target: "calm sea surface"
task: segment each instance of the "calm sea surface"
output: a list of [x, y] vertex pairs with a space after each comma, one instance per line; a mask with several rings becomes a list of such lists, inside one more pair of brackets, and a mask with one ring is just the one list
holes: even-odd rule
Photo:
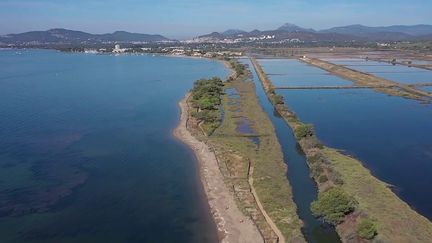
[[226, 77], [227, 71], [221, 63], [200, 59], [142, 56], [123, 56], [68, 54], [52, 51], [29, 50], [25, 51], [1, 50], [0, 58], [0, 242], [214, 242], [218, 238], [199, 181], [194, 157], [188, 148], [173, 138], [172, 131], [178, 122], [179, 114], [177, 103], [191, 87], [194, 80], [205, 77], [217, 76]]

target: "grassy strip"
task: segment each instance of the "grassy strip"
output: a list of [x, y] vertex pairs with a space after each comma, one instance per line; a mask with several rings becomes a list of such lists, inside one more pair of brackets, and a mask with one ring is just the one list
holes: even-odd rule
[[369, 85], [373, 86], [374, 85], [394, 85], [396, 88], [375, 88], [376, 91], [384, 93], [389, 95], [398, 96], [405, 98], [413, 99], [418, 100], [429, 100], [432, 96], [427, 92], [413, 88], [411, 86], [388, 80], [375, 76], [371, 74], [362, 72], [338, 65], [329, 62], [314, 58], [301, 58], [300, 60], [306, 63], [317, 67], [346, 79], [353, 81], [355, 84], [368, 86]]
[[[283, 160], [283, 155], [275, 133], [273, 125], [261, 107], [256, 96], [254, 83], [248, 80], [250, 74], [243, 65], [235, 61], [230, 61], [230, 65], [237, 73], [225, 83], [224, 89], [230, 88], [234, 89], [239, 93], [239, 97], [234, 98], [227, 95], [222, 95], [222, 106], [224, 110], [224, 119], [219, 127], [208, 137], [201, 135], [201, 139], [205, 139], [215, 151], [222, 172], [228, 185], [233, 188], [240, 209], [252, 218], [267, 242], [274, 242], [277, 238], [274, 232], [259, 209], [257, 204], [251, 192], [251, 188], [248, 180], [251, 175], [254, 181], [253, 186], [263, 207], [284, 237], [287, 242], [306, 242], [301, 232], [302, 222], [298, 217], [296, 211], [296, 206], [292, 199], [292, 192], [286, 177], [286, 166]], [[255, 134], [250, 135], [259, 137], [259, 145], [255, 144], [250, 137], [237, 132], [237, 124], [242, 119], [248, 119]], [[253, 174], [249, 173], [253, 167]], [[195, 136], [200, 136], [196, 131]]]
[[253, 64], [270, 100], [278, 111], [294, 131], [299, 143], [306, 155], [311, 174], [318, 185], [320, 192], [319, 198], [314, 204], [312, 208], [315, 213], [330, 222], [338, 225], [337, 230], [343, 240], [348, 241], [354, 239], [371, 240], [374, 236], [378, 241], [389, 242], [432, 242], [432, 223], [412, 209], [388, 188], [387, 184], [377, 179], [363, 166], [361, 162], [333, 149], [323, 146], [314, 135], [313, 127], [302, 123], [283, 103], [274, 91], [272, 84], [256, 60], [252, 59]]

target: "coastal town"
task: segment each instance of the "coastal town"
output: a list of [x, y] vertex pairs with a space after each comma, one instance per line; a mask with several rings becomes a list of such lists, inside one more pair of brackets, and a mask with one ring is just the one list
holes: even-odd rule
[[87, 54], [150, 54], [160, 54], [176, 56], [184, 56], [208, 58], [225, 57], [239, 57], [245, 54], [239, 51], [209, 51], [205, 49], [200, 49], [187, 47], [183, 46], [157, 47], [151, 47], [131, 48], [133, 47], [126, 48], [122, 48], [120, 44], [116, 44], [113, 48], [87, 48], [73, 49], [67, 50], [73, 52], [83, 52]]

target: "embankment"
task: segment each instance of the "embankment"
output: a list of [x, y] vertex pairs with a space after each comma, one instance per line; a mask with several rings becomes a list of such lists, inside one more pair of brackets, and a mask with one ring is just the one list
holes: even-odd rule
[[295, 132], [299, 144], [306, 155], [311, 174], [315, 180], [321, 193], [332, 187], [339, 187], [348, 194], [353, 196], [358, 203], [355, 211], [343, 218], [343, 222], [336, 227], [338, 232], [344, 242], [366, 242], [370, 240], [359, 237], [358, 231], [359, 223], [363, 218], [371, 219], [375, 222], [378, 235], [372, 240], [380, 242], [432, 242], [432, 223], [411, 208], [395, 194], [391, 190], [387, 184], [374, 177], [369, 170], [362, 165], [361, 161], [357, 160], [334, 149], [323, 146], [310, 127], [302, 123], [284, 103], [280, 96], [276, 93], [270, 80], [256, 60], [252, 57], [251, 60], [269, 99], [271, 100], [275, 108]]
[[[381, 78], [371, 74], [362, 72], [338, 65], [322, 60], [315, 58], [300, 58], [300, 60], [306, 63], [317, 67], [348, 80], [354, 81], [354, 84], [362, 86], [376, 86], [375, 90], [391, 95], [420, 100], [423, 100], [432, 98], [432, 94], [421, 90], [416, 89], [408, 85], [407, 85]], [[386, 86], [392, 88], [383, 88], [380, 86]]]
[[[220, 82], [197, 81], [194, 86], [191, 97], [182, 109], [188, 108], [193, 109], [187, 118], [181, 117], [187, 120], [185, 126], [190, 141], [193, 137], [194, 144], [187, 144], [193, 148], [204, 146], [211, 155], [196, 155], [203, 160], [199, 164], [211, 163], [212, 167], [216, 167], [219, 171], [218, 188], [225, 187], [235, 201], [234, 205], [230, 202], [229, 208], [237, 208], [244, 216], [238, 221], [243, 224], [247, 219], [256, 226], [260, 241], [275, 243], [276, 242], [305, 242], [301, 229], [303, 224], [297, 214], [297, 208], [293, 200], [291, 188], [286, 177], [287, 169], [283, 159], [283, 154], [274, 129], [270, 120], [260, 106], [255, 90], [255, 85], [250, 78], [250, 74], [244, 65], [235, 60], [226, 63], [233, 72], [223, 85], [223, 92], [219, 92]], [[230, 232], [239, 232], [228, 228], [239, 228], [232, 222], [231, 226], [220, 229]], [[239, 125], [247, 121], [247, 132], [239, 130]], [[215, 105], [210, 106], [205, 105], [209, 96]], [[209, 202], [212, 208], [218, 207], [210, 198]], [[229, 195], [225, 195], [220, 202], [221, 205]], [[216, 182], [206, 182], [205, 176], [202, 181], [211, 185]], [[233, 240], [229, 242], [238, 242], [238, 238]], [[214, 116], [219, 119], [208, 119]], [[219, 116], [214, 113], [220, 112]]]

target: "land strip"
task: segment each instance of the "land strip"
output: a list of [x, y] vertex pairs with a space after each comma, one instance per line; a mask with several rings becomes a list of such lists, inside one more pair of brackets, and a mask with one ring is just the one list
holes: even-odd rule
[[238, 208], [235, 200], [229, 188], [225, 185], [223, 177], [219, 169], [219, 165], [214, 153], [204, 142], [200, 141], [193, 136], [188, 129], [187, 125], [189, 118], [189, 107], [187, 103], [188, 95], [179, 103], [181, 111], [181, 116], [180, 123], [174, 132], [174, 135], [190, 147], [193, 151], [199, 162], [200, 175], [212, 213], [218, 228], [221, 242], [264, 242], [260, 233], [251, 219], [243, 214]]
[[354, 211], [344, 216], [341, 222], [337, 224], [337, 230], [343, 242], [369, 242], [371, 238], [366, 239], [361, 237], [359, 231], [361, 222], [366, 219], [372, 220], [378, 234], [371, 240], [377, 242], [432, 242], [432, 223], [427, 219], [416, 212], [390, 190], [387, 184], [374, 177], [368, 169], [364, 167], [360, 161], [334, 149], [323, 146], [317, 138], [312, 128], [299, 120], [278, 97], [270, 80], [256, 60], [251, 58], [253, 65], [270, 100], [275, 108], [293, 130], [300, 146], [306, 155], [311, 174], [318, 186], [321, 195], [331, 188], [340, 188], [344, 193], [353, 197], [358, 204]]
[[[214, 131], [216, 122], [212, 119], [206, 122], [206, 116], [202, 121], [203, 114], [214, 114], [214, 107], [208, 112], [199, 108], [205, 100], [194, 100], [190, 99], [187, 103], [191, 112], [187, 122], [187, 129], [196, 139], [204, 144], [213, 152], [224, 181], [227, 187], [233, 195], [238, 207], [256, 226], [264, 242], [305, 242], [301, 229], [303, 225], [297, 214], [297, 209], [292, 197], [292, 192], [286, 174], [287, 169], [280, 146], [277, 139], [274, 128], [270, 120], [262, 109], [256, 96], [255, 87], [245, 66], [236, 61], [230, 61], [230, 68], [235, 71], [224, 84], [224, 89], [228, 91], [221, 96], [220, 117], [222, 121]], [[246, 132], [238, 131], [239, 124], [247, 120], [251, 129]], [[195, 89], [196, 97], [201, 96], [203, 90], [215, 90], [215, 87], [209, 89], [204, 86], [201, 90]], [[230, 95], [228, 90], [236, 91], [236, 95]], [[201, 84], [207, 83], [204, 79]]]
[[284, 86], [274, 87], [274, 89], [301, 89], [299, 90], [304, 89], [359, 89], [378, 88], [391, 88], [396, 86], [375, 85], [368, 85], [370, 86], [364, 85], [360, 85], [358, 86]]
[[420, 90], [414, 88], [409, 85], [403, 84], [378, 77], [368, 73], [366, 73], [329, 62], [315, 58], [310, 58], [304, 57], [299, 59], [300, 60], [306, 63], [317, 67], [348, 80], [353, 81], [355, 85], [364, 86], [388, 86], [393, 88], [374, 88], [375, 90], [391, 95], [420, 100], [430, 100], [432, 97], [431, 93]]
[[392, 64], [402, 65], [405, 66], [419, 68], [432, 71], [432, 67], [431, 67], [427, 65], [423, 65], [406, 62], [395, 61], [393, 60], [389, 60], [378, 58], [368, 58], [368, 60], [370, 60], [374, 61], [387, 63]]
[[[266, 242], [306, 242], [301, 232], [302, 222], [297, 215], [297, 208], [292, 199], [292, 192], [286, 175], [287, 167], [283, 160], [282, 151], [277, 139], [273, 125], [261, 107], [257, 98], [254, 84], [250, 79], [250, 72], [245, 72], [245, 66], [235, 61], [235, 66], [241, 65], [241, 68], [237, 68], [241, 74], [225, 83], [225, 90], [236, 90], [237, 96], [233, 97], [227, 94], [223, 95], [222, 104], [224, 111], [224, 118], [221, 124], [210, 137], [205, 138], [213, 147], [219, 161], [221, 170], [225, 177], [226, 183], [232, 187], [240, 208], [255, 221]], [[246, 134], [238, 131], [238, 124], [243, 121], [248, 121], [254, 134]]]

